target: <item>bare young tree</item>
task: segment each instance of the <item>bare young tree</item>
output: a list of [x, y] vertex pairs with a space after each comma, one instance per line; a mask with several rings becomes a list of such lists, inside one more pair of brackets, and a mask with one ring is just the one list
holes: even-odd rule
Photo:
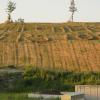
[[72, 13], [71, 18], [72, 23], [74, 20], [74, 14], [77, 10], [76, 6], [75, 5], [75, 1], [73, 0], [71, 0], [71, 4], [69, 8], [69, 11]]
[[11, 1], [12, 0], [9, 0], [8, 3], [6, 11], [7, 11], [8, 15], [8, 21], [11, 22], [12, 21], [11, 14], [16, 8], [16, 3]]

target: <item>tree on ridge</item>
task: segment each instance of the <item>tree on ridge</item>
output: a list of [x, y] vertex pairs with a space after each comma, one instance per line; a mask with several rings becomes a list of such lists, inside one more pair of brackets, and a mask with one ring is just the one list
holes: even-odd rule
[[69, 8], [69, 11], [72, 13], [71, 18], [71, 22], [75, 21], [74, 20], [74, 14], [77, 10], [76, 6], [75, 5], [75, 0], [71, 0], [71, 4]]
[[12, 21], [11, 14], [16, 8], [16, 3], [10, 0], [8, 2], [8, 3], [6, 11], [8, 14], [8, 20], [6, 21], [11, 22]]

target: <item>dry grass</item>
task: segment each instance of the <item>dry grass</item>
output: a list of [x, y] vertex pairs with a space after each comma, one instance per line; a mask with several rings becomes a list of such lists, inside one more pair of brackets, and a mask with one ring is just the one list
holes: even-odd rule
[[100, 23], [64, 23], [60, 24], [54, 23], [55, 24], [49, 23], [29, 23], [22, 25], [19, 23], [12, 23], [10, 24], [1, 24], [0, 27], [0, 64], [1, 66], [10, 65], [15, 65], [20, 66], [31, 65], [39, 67], [54, 69], [64, 70], [69, 71], [100, 71]]

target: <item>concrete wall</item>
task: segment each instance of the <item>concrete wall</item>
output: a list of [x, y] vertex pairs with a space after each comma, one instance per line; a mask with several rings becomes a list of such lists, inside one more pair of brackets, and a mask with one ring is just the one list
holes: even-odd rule
[[66, 94], [61, 96], [61, 100], [85, 100], [84, 97], [85, 96], [80, 94], [80, 95], [71, 96]]
[[61, 98], [61, 100], [71, 100], [71, 96], [66, 95], [62, 95]]
[[100, 100], [100, 85], [78, 85], [76, 86], [75, 87], [75, 91], [77, 92], [81, 92], [85, 94], [85, 100]]

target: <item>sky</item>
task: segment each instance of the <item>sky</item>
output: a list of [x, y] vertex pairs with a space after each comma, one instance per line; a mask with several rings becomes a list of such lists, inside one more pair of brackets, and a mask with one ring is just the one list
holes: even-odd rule
[[[72, 0], [11, 0], [15, 2], [16, 2], [16, 9], [12, 14], [12, 16], [13, 20], [17, 20], [17, 19], [21, 18], [25, 20], [25, 22], [52, 22], [50, 23], [55, 22], [60, 23], [69, 21], [71, 14], [69, 11], [70, 1]], [[75, 14], [74, 17], [74, 21], [81, 22], [100, 22], [100, 0], [75, 0], [76, 4], [76, 6], [78, 10]], [[6, 14], [5, 10], [7, 6], [8, 0], [0, 0], [0, 22], [3, 22], [7, 20], [7, 12]]]

